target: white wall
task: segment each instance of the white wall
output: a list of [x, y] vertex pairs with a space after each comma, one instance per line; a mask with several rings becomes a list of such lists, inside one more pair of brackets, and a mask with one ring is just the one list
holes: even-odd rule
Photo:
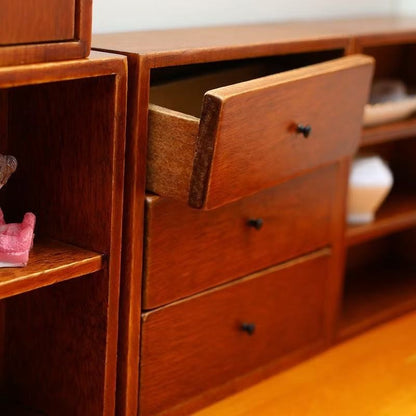
[[416, 10], [416, 0], [146, 0], [94, 0], [93, 29], [94, 33], [102, 33], [116, 31], [143, 30], [148, 29], [163, 29], [167, 28], [260, 22], [302, 19], [378, 15], [383, 15], [396, 12], [398, 8], [398, 2], [403, 3], [403, 7], [412, 7]]
[[395, 0], [397, 1], [397, 6], [399, 14], [416, 15], [416, 0]]

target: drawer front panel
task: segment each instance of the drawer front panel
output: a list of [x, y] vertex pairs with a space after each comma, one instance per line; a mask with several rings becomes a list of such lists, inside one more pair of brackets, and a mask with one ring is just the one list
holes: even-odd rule
[[76, 0], [0, 0], [0, 45], [12, 45], [30, 43], [60, 41], [74, 39], [75, 35], [75, 20]]
[[[143, 303], [145, 309], [150, 309], [196, 293], [219, 284], [287, 260], [329, 244], [331, 237], [331, 218], [336, 190], [337, 165], [330, 165], [314, 172], [213, 211], [204, 211], [192, 209], [183, 204], [170, 199], [149, 197], [147, 200], [144, 292]], [[250, 218], [263, 221], [262, 227], [258, 229], [248, 224]]]
[[305, 347], [323, 342], [325, 335], [325, 300], [329, 266], [329, 250], [322, 251], [257, 274], [182, 302], [143, 315], [142, 338], [140, 415], [154, 415], [195, 397], [209, 390]]
[[147, 189], [157, 194], [187, 201], [192, 207], [212, 209], [274, 186], [295, 176], [353, 154], [357, 148], [360, 139], [363, 109], [368, 97], [373, 68], [373, 59], [362, 55], [354, 55], [208, 91], [204, 96], [200, 119], [177, 112], [155, 107], [151, 107], [149, 121], [149, 143]]

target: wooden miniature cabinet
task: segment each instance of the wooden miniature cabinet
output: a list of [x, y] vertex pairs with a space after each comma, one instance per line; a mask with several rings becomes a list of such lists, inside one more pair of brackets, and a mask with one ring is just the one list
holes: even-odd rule
[[121, 233], [126, 92], [126, 62], [124, 57], [94, 52], [88, 60], [0, 68], [0, 133], [1, 153], [14, 155], [18, 161], [18, 169], [1, 192], [1, 205], [8, 222], [20, 221], [24, 212], [31, 211], [37, 216], [34, 245], [27, 268], [0, 269], [0, 325], [1, 331], [0, 378], [1, 390], [0, 411], [1, 415], [114, 415], [115, 399]]
[[[126, 54], [129, 64], [129, 85], [122, 273], [117, 408], [117, 415], [189, 414], [194, 410], [315, 354], [342, 339], [415, 306], [415, 282], [411, 263], [415, 221], [411, 183], [399, 178], [412, 178], [414, 170], [411, 158], [415, 130], [413, 119], [360, 131], [363, 107], [368, 98], [374, 63], [376, 76], [392, 75], [411, 80], [412, 43], [416, 38], [416, 21], [403, 19], [372, 19], [334, 22], [295, 23], [98, 35], [92, 42], [97, 49]], [[360, 146], [382, 146], [381, 152], [392, 164], [399, 185], [371, 225], [353, 228], [345, 226], [348, 173], [351, 159]], [[381, 258], [390, 266], [383, 268], [381, 285], [373, 265], [382, 266]], [[396, 278], [393, 271], [398, 269], [407, 271]]]
[[0, 65], [13, 65], [81, 58], [88, 56], [90, 51], [92, 14], [92, 0], [0, 0]]

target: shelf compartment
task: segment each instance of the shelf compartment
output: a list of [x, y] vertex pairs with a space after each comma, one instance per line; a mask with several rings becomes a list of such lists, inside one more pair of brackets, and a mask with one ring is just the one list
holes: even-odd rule
[[362, 132], [361, 147], [364, 147], [395, 140], [404, 139], [416, 136], [416, 118], [412, 118], [410, 119], [402, 120], [395, 122], [377, 126], [366, 128], [364, 128]]
[[352, 246], [400, 231], [416, 225], [416, 195], [410, 191], [395, 191], [390, 195], [376, 214], [376, 218], [373, 222], [364, 225], [348, 226], [346, 232], [346, 246]]
[[96, 272], [103, 267], [103, 256], [95, 252], [87, 250], [71, 245], [66, 244], [53, 240], [45, 240], [40, 242], [36, 241], [30, 255], [28, 266], [21, 268], [8, 268], [0, 269], [0, 299], [16, 295], [53, 284], [59, 282]]
[[416, 266], [404, 265], [400, 262], [388, 265], [368, 265], [357, 269], [353, 269], [347, 272], [343, 303], [338, 328], [338, 339], [342, 340], [402, 314], [416, 308]]

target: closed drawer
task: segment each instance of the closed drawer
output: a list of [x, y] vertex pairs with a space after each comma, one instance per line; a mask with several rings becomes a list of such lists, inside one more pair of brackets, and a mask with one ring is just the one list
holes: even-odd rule
[[373, 65], [373, 59], [359, 54], [301, 68], [208, 91], [203, 98], [201, 117], [199, 118], [158, 106], [149, 106], [149, 133], [147, 189], [159, 195], [171, 197], [188, 202], [192, 207], [210, 209], [218, 207], [277, 184], [308, 170], [334, 161], [354, 152], [359, 142], [363, 108], [367, 100]]
[[[330, 250], [323, 250], [309, 256], [275, 267], [191, 299], [177, 303], [143, 315], [142, 338], [140, 404], [142, 416], [154, 415], [192, 399], [226, 383], [296, 352], [322, 345], [326, 336], [326, 297], [329, 274]], [[255, 331], [250, 335], [250, 329]]]
[[8, 45], [74, 39], [75, 35], [75, 0], [0, 0], [0, 45]]
[[[299, 177], [273, 188], [212, 211], [193, 210], [186, 205], [167, 198], [147, 197], [143, 308], [149, 309], [159, 306], [278, 263], [325, 246], [330, 243], [332, 218], [334, 212], [338, 165], [330, 165], [303, 176]], [[259, 230], [255, 226], [263, 225]]]
[[83, 58], [90, 54], [92, 14], [92, 0], [0, 0], [0, 66], [7, 66]]

